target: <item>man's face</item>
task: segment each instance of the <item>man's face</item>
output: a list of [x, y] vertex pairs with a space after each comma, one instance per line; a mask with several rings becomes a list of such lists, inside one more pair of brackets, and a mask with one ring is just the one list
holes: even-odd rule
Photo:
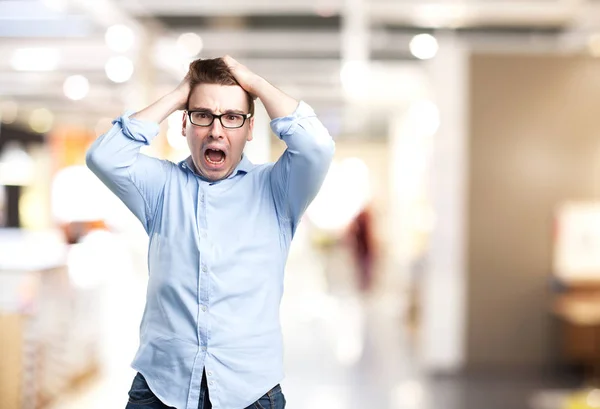
[[[208, 180], [215, 181], [227, 178], [233, 171], [240, 161], [246, 142], [252, 140], [252, 134], [254, 118], [247, 119], [241, 128], [231, 129], [224, 128], [217, 117], [210, 126], [203, 127], [192, 124], [184, 112], [182, 133], [186, 137], [197, 172]], [[227, 113], [242, 114], [247, 114], [249, 108], [245, 91], [239, 86], [226, 86], [214, 84], [198, 84], [192, 91], [189, 98], [188, 110], [193, 111], [199, 110], [218, 115]]]

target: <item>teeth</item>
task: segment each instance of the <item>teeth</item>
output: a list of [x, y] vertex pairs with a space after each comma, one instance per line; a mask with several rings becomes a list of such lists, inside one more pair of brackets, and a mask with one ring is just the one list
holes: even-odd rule
[[205, 159], [211, 164], [219, 165], [220, 164], [224, 163], [225, 157], [224, 152], [222, 156], [223, 158], [223, 159], [219, 161], [215, 161], [211, 160], [209, 155], [208, 152], [209, 151], [215, 151], [217, 152], [219, 150], [209, 149], [208, 149], [205, 154]]
[[224, 160], [219, 161], [217, 162], [213, 161], [208, 157], [206, 157], [207, 161], [212, 164], [220, 164], [224, 162]]

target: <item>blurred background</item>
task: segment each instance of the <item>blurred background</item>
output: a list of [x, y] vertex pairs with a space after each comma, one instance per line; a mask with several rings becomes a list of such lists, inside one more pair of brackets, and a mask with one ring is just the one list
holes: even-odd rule
[[[323, 187], [298, 228], [286, 269], [286, 290], [281, 309], [284, 330], [286, 379], [282, 384], [290, 409], [579, 409], [600, 408], [600, 2], [596, 0], [220, 0], [0, 0], [0, 409], [99, 409], [124, 407], [134, 373], [129, 366], [137, 347], [139, 325], [145, 301], [147, 238], [141, 225], [84, 166], [85, 151], [126, 109], [139, 110], [178, 85], [193, 58], [231, 55], [291, 95], [312, 105], [336, 141], [336, 156]], [[186, 141], [178, 132], [181, 112], [163, 123], [160, 135], [143, 153], [176, 161], [188, 156]], [[246, 152], [255, 164], [276, 160], [286, 147], [270, 133], [267, 114], [259, 106], [254, 138]]]

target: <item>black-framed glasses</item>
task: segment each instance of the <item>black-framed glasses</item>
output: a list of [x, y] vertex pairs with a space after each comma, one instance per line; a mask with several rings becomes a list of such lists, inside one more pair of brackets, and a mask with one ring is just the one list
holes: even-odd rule
[[253, 114], [226, 113], [219, 115], [217, 115], [207, 111], [193, 111], [187, 111], [190, 122], [194, 125], [203, 127], [207, 127], [212, 125], [215, 119], [219, 120], [223, 128], [232, 129], [240, 128], [244, 125], [246, 120], [250, 118]]

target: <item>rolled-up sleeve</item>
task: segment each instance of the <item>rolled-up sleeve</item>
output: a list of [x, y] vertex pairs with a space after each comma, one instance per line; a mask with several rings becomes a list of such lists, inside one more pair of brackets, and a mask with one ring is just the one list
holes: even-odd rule
[[130, 118], [131, 112], [127, 112], [113, 121], [113, 126], [108, 132], [97, 139], [89, 149], [86, 155], [86, 164], [109, 189], [123, 201], [142, 223], [147, 231], [151, 229], [153, 217], [161, 199], [169, 167], [167, 162], [141, 154], [140, 150], [142, 146], [147, 145], [156, 137], [159, 131], [159, 124], [152, 122], [142, 121]]
[[271, 185], [279, 216], [290, 223], [293, 233], [303, 213], [319, 191], [332, 161], [335, 149], [335, 144], [329, 133], [309, 105], [301, 101], [293, 114], [272, 120], [271, 127], [274, 133], [287, 144], [287, 148], [271, 170]]

